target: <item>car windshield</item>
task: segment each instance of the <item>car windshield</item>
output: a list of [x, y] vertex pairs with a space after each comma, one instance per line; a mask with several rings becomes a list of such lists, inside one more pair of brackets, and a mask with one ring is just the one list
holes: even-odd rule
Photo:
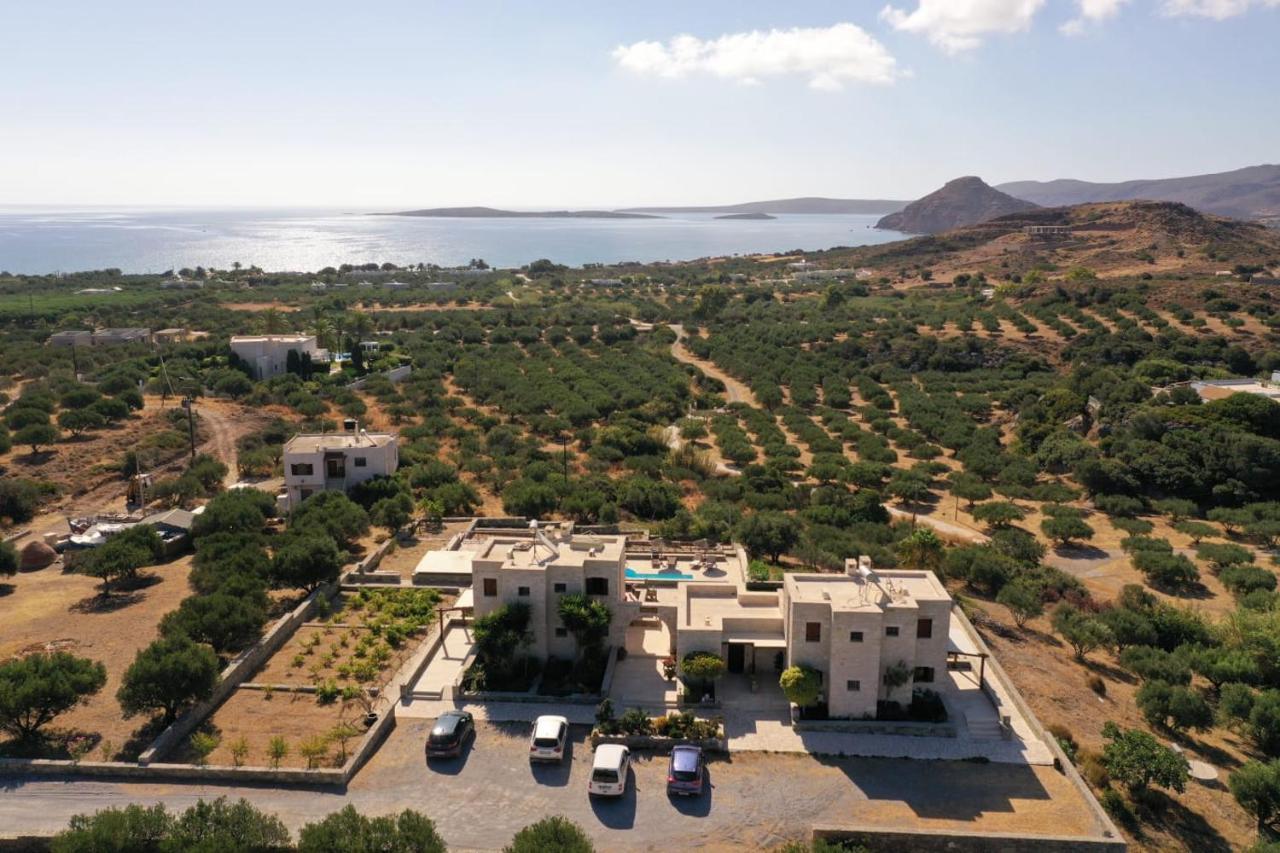
[[698, 758], [697, 753], [690, 750], [677, 750], [672, 753], [671, 769], [673, 778], [680, 781], [694, 781], [698, 775]]
[[594, 769], [592, 776], [593, 781], [609, 783], [616, 783], [618, 779], [616, 771], [609, 769]]
[[557, 737], [540, 737], [534, 739], [534, 746], [541, 748], [552, 748], [557, 746], [559, 742]]

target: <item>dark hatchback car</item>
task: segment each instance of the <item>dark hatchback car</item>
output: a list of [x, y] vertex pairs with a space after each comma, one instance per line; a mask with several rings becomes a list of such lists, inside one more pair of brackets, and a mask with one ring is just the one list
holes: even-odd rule
[[703, 792], [705, 772], [702, 748], [692, 746], [680, 745], [672, 749], [667, 780], [667, 790], [669, 794], [689, 796], [698, 796]]
[[460, 755], [468, 739], [475, 736], [474, 722], [471, 713], [460, 711], [448, 711], [438, 717], [430, 733], [426, 747], [427, 758], [439, 758], [456, 757]]

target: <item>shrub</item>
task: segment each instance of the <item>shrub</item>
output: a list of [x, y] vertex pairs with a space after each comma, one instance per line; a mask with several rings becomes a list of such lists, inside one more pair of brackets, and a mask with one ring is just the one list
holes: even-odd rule
[[644, 710], [639, 708], [629, 708], [618, 721], [618, 726], [627, 735], [647, 735], [651, 733], [653, 728], [652, 720]]
[[503, 853], [594, 853], [595, 849], [586, 833], [576, 824], [566, 818], [559, 816], [552, 816], [526, 827], [516, 834], [511, 843], [503, 849]]
[[363, 816], [349, 805], [340, 811], [331, 814], [319, 822], [306, 824], [301, 830], [297, 850], [301, 853], [328, 853], [334, 851], [413, 851], [417, 853], [445, 853], [446, 847], [430, 819], [417, 812], [407, 809], [396, 815], [388, 815], [371, 818]]
[[784, 693], [790, 702], [804, 708], [816, 705], [821, 692], [821, 677], [818, 671], [803, 665], [793, 665], [782, 672], [779, 682]]

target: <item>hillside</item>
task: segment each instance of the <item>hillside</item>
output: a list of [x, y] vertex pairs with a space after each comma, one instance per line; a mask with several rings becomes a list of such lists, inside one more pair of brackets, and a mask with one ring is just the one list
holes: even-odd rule
[[906, 206], [902, 211], [885, 216], [877, 223], [876, 228], [920, 234], [934, 234], [985, 221], [1001, 216], [1033, 209], [1036, 205], [1010, 196], [991, 187], [979, 178], [970, 176], [952, 180], [936, 191]]
[[1181, 202], [1203, 212], [1239, 218], [1264, 220], [1280, 224], [1280, 165], [1260, 165], [1227, 172], [1169, 179], [1137, 180], [1115, 183], [1097, 183], [1066, 179], [1043, 182], [1024, 181], [1001, 184], [998, 189], [1013, 196], [1044, 206], [1061, 206], [1103, 201], [1146, 200]]
[[796, 198], [762, 201], [727, 205], [695, 206], [644, 207], [626, 208], [622, 212], [641, 213], [707, 213], [730, 214], [755, 213], [780, 214], [840, 214], [863, 215], [886, 214], [902, 210], [909, 203], [905, 201], [876, 199], [846, 199], [815, 197], [800, 197]]
[[[939, 234], [883, 245], [826, 253], [830, 263], [867, 266], [891, 275], [908, 268], [930, 268], [934, 279], [947, 279], [956, 273], [983, 271], [996, 280], [1037, 271], [1044, 278], [1062, 277], [1074, 268], [1085, 268], [1102, 277], [1166, 273], [1209, 275], [1238, 266], [1280, 267], [1280, 232], [1258, 223], [1205, 215], [1185, 205], [1165, 202], [1111, 202], [1024, 211]], [[1061, 231], [1051, 234], [1032, 234], [1026, 230], [1034, 226], [1055, 226]]]

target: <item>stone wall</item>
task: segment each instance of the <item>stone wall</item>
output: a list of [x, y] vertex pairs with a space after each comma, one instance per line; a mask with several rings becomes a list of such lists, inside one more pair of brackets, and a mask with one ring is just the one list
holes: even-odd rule
[[851, 841], [865, 846], [873, 853], [888, 851], [895, 853], [1124, 853], [1128, 846], [1121, 840], [1096, 837], [1023, 835], [1008, 833], [987, 833], [952, 830], [904, 830], [852, 825], [839, 827], [815, 826], [812, 831], [813, 838], [834, 841]]
[[138, 763], [144, 766], [151, 764], [172, 749], [202, 723], [255, 671], [267, 661], [310, 616], [320, 598], [330, 599], [338, 591], [335, 584], [327, 584], [314, 591], [292, 611], [279, 619], [257, 643], [237, 656], [223, 671], [219, 682], [210, 699], [191, 709], [160, 734], [152, 744], [139, 756]]

